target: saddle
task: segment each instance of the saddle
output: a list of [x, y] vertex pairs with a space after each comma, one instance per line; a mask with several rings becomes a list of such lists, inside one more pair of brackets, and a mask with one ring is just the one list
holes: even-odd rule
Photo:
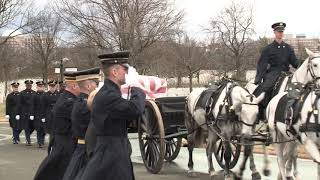
[[300, 113], [304, 102], [306, 98], [309, 94], [311, 89], [307, 88], [306, 87], [299, 83], [288, 84], [288, 93], [279, 100], [275, 114], [276, 124], [276, 122], [280, 122], [286, 124], [287, 126], [287, 131], [294, 133], [293, 130], [292, 125], [295, 124], [300, 116]]

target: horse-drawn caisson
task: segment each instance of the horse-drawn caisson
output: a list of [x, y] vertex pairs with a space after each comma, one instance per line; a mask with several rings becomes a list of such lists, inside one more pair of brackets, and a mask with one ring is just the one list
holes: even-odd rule
[[[231, 79], [224, 78], [216, 89], [196, 89], [186, 97], [165, 97], [147, 100], [144, 114], [138, 121], [137, 127], [142, 158], [146, 168], [152, 173], [157, 173], [161, 170], [164, 160], [171, 161], [175, 159], [180, 151], [182, 137], [187, 138], [188, 142], [189, 158], [188, 165], [189, 169], [188, 174], [194, 176], [192, 153], [194, 147], [206, 144], [206, 153], [208, 160], [210, 177], [216, 175], [212, 162], [212, 153], [220, 166], [225, 170], [225, 179], [232, 179], [230, 171], [237, 163], [240, 155], [241, 147], [244, 147], [244, 158], [239, 170], [236, 174], [237, 178], [241, 178], [247, 159], [250, 158], [252, 174], [252, 179], [262, 179], [255, 167], [252, 151], [253, 146], [257, 144], [264, 145], [274, 144], [279, 160], [280, 173], [279, 178], [294, 177], [290, 167], [296, 163], [296, 156], [289, 153], [294, 153], [298, 142], [302, 143], [315, 161], [320, 163], [320, 156], [316, 143], [319, 139], [320, 127], [317, 113], [319, 108], [317, 86], [320, 75], [320, 55], [307, 50], [309, 56], [293, 74], [280, 78], [275, 89], [275, 94], [266, 110], [266, 121], [261, 123], [269, 127], [262, 131], [257, 129], [258, 103], [264, 98], [264, 94], [258, 97], [251, 95], [256, 85], [248, 84], [245, 89]], [[293, 92], [299, 92], [292, 98], [297, 100], [289, 101]], [[293, 151], [286, 151], [285, 144], [289, 144], [287, 148]], [[265, 169], [266, 174], [269, 169]]]

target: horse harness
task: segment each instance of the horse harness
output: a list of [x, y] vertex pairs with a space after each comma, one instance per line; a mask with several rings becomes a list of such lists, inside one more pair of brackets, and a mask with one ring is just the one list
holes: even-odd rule
[[[233, 102], [231, 97], [231, 93], [234, 87], [239, 86], [239, 84], [231, 80], [227, 80], [229, 79], [223, 81], [221, 87], [217, 88], [221, 91], [214, 92], [212, 93], [210, 98], [207, 100], [205, 109], [206, 113], [206, 122], [210, 125], [208, 126], [213, 125], [217, 126], [217, 123], [221, 120], [227, 120], [244, 124], [248, 126], [255, 126], [256, 122], [256, 120], [254, 124], [249, 124], [241, 120], [238, 115], [235, 114], [235, 110], [233, 106]], [[220, 96], [220, 95], [225, 92], [222, 92], [229, 82], [232, 84], [226, 89], [226, 95], [222, 101], [223, 103], [219, 105], [219, 109], [216, 119], [213, 114], [214, 113], [211, 113], [217, 102]], [[252, 105], [256, 105], [258, 104], [250, 103], [241, 103], [244, 104]], [[225, 109], [226, 114], [222, 114], [222, 111], [224, 107]], [[251, 102], [253, 99], [253, 95], [251, 95]], [[245, 90], [250, 94], [250, 93], [246, 88]]]
[[[299, 131], [302, 132], [306, 133], [307, 132], [315, 132], [317, 137], [319, 137], [320, 130], [319, 117], [319, 113], [320, 107], [318, 106], [320, 97], [320, 89], [315, 89], [315, 90], [316, 97], [312, 104], [312, 106], [311, 110], [308, 111], [307, 119], [306, 123], [302, 124], [299, 128]], [[310, 120], [312, 116], [314, 116], [315, 122], [313, 123], [310, 122]]]

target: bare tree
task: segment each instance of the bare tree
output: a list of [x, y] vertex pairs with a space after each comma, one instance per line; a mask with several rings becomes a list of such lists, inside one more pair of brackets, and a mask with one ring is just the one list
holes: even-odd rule
[[1, 72], [0, 76], [0, 80], [5, 82], [5, 91], [4, 93], [6, 96], [7, 92], [8, 80], [17, 79], [18, 72], [16, 71], [19, 70], [19, 65], [18, 60], [19, 60], [21, 56], [21, 52], [16, 48], [8, 44], [4, 44], [0, 46], [0, 54], [1, 58], [0, 65], [1, 70], [0, 71]]
[[214, 39], [217, 39], [216, 43], [220, 43], [224, 46], [227, 51], [224, 52], [230, 53], [231, 57], [235, 62], [233, 65], [236, 72], [237, 77], [240, 77], [241, 73], [244, 70], [242, 61], [245, 51], [246, 53], [247, 44], [254, 32], [253, 27], [253, 22], [252, 7], [239, 3], [232, 2], [231, 5], [222, 10], [222, 12], [210, 21], [210, 28], [206, 30], [210, 32], [215, 36]]
[[6, 36], [2, 36], [0, 41], [0, 45], [6, 43], [9, 39], [14, 37], [22, 33], [23, 33], [23, 28], [29, 24], [31, 23], [28, 18], [29, 12], [28, 14], [28, 9], [30, 9], [32, 5], [32, 1], [28, 0], [0, 0], [0, 30], [11, 30]]
[[[182, 40], [180, 41], [172, 43], [173, 50], [175, 51], [176, 65], [178, 73], [184, 74], [185, 72], [188, 76], [189, 80], [189, 89], [191, 93], [193, 86], [192, 78], [193, 80], [194, 75], [195, 75], [208, 64], [208, 58], [206, 50], [207, 50], [205, 46], [204, 46], [192, 39], [191, 39], [186, 35], [185, 34]], [[176, 76], [181, 78], [181, 75]], [[178, 80], [178, 85], [179, 83], [179, 78]]]
[[28, 28], [30, 32], [27, 39], [27, 46], [30, 50], [30, 54], [34, 61], [32, 62], [38, 62], [40, 66], [41, 72], [42, 77], [44, 82], [47, 82], [48, 76], [48, 68], [53, 58], [51, 58], [61, 38], [61, 33], [63, 29], [63, 25], [61, 19], [54, 13], [47, 8], [41, 11], [34, 16], [30, 17], [33, 22]]
[[173, 5], [166, 0], [98, 0], [85, 0], [81, 1], [75, 0], [60, 0], [60, 4], [57, 3], [58, 10], [62, 17], [72, 28], [72, 32], [79, 36], [76, 37], [77, 40], [86, 39], [92, 40], [97, 47], [106, 50], [130, 50], [132, 54], [133, 65], [138, 65], [140, 69], [144, 63], [139, 55], [142, 54], [143, 50], [165, 37], [173, 35], [176, 28], [181, 23], [183, 16], [183, 12], [175, 12]]

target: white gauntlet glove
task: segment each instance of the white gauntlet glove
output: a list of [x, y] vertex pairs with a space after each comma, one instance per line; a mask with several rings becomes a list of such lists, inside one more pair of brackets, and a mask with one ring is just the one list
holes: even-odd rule
[[43, 118], [40, 120], [44, 123], [45, 122], [45, 118]]
[[10, 115], [5, 115], [5, 118], [8, 119], [10, 118]]
[[139, 75], [134, 67], [130, 66], [128, 69], [128, 74], [125, 74], [125, 79], [126, 85], [131, 86], [137, 87], [141, 87], [141, 85], [139, 81]]
[[31, 121], [34, 120], [34, 116], [30, 116], [30, 118], [29, 118]]
[[16, 117], [16, 120], [19, 120], [20, 119], [20, 115], [16, 115], [15, 119]]

